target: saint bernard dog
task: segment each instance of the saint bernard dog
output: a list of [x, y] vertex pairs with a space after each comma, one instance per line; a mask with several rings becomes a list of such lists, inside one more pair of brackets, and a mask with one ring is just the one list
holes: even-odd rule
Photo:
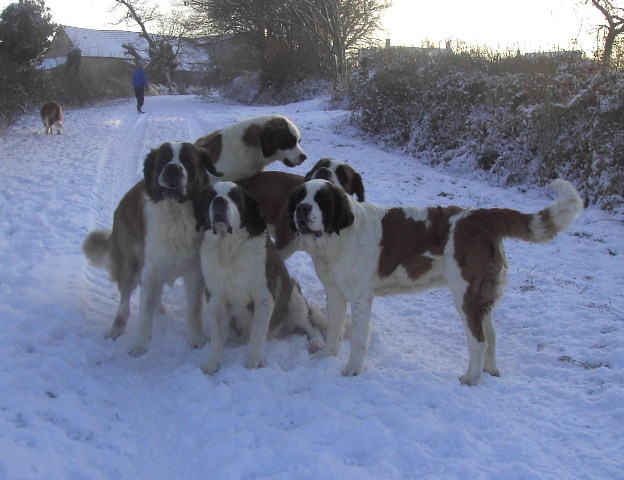
[[217, 170], [223, 174], [221, 181], [235, 181], [249, 177], [262, 170], [272, 162], [279, 161], [290, 168], [302, 164], [307, 157], [300, 145], [301, 139], [300, 131], [292, 121], [283, 115], [266, 115], [235, 122], [227, 127], [197, 139], [194, 145], [206, 149]]
[[469, 210], [454, 206], [444, 207], [382, 207], [353, 201], [343, 190], [324, 180], [312, 180], [299, 187], [290, 195], [288, 209], [292, 219], [292, 227], [300, 235], [299, 246], [311, 255], [316, 271], [325, 289], [328, 307], [328, 329], [325, 348], [315, 353], [316, 357], [336, 355], [343, 332], [347, 302], [351, 307], [352, 324], [350, 357], [342, 375], [350, 376], [361, 374], [369, 342], [371, 309], [374, 296], [406, 293], [444, 286], [449, 288], [468, 337], [469, 363], [466, 373], [459, 378], [462, 384], [477, 384], [483, 371], [495, 376], [499, 375], [495, 355], [495, 336], [491, 312], [502, 293], [507, 268], [502, 239], [507, 237], [532, 242], [547, 242], [572, 225], [582, 209], [582, 202], [572, 185], [564, 180], [555, 180], [552, 185], [559, 196], [551, 205], [534, 214], [524, 214], [514, 210], [494, 208]]
[[210, 322], [210, 355], [202, 366], [204, 373], [212, 374], [220, 368], [226, 340], [230, 337], [248, 342], [247, 368], [258, 368], [265, 365], [264, 351], [267, 338], [279, 338], [301, 330], [309, 336], [308, 351], [313, 352], [324, 348], [323, 338], [317, 326], [326, 326], [326, 319], [317, 308], [310, 307], [303, 296], [299, 285], [291, 279], [266, 230], [266, 225], [259, 212], [257, 202], [245, 192], [242, 187], [230, 182], [218, 182], [193, 201], [197, 229], [203, 236], [200, 250], [201, 268], [204, 275]]
[[45, 128], [45, 134], [53, 134], [53, 127], [57, 128], [57, 134], [61, 135], [63, 127], [63, 110], [60, 104], [55, 101], [50, 101], [43, 105], [40, 112], [41, 119]]
[[283, 260], [287, 259], [296, 249], [295, 241], [297, 237], [290, 227], [290, 220], [287, 209], [287, 202], [289, 194], [306, 181], [313, 179], [325, 179], [344, 189], [347, 194], [355, 196], [360, 203], [365, 200], [365, 192], [361, 175], [346, 163], [328, 158], [323, 158], [317, 162], [309, 172], [304, 176], [278, 171], [266, 171], [260, 172], [249, 178], [237, 181], [259, 204], [260, 214], [267, 224], [269, 232], [276, 242], [276, 246]]
[[201, 236], [196, 230], [191, 197], [209, 187], [209, 173], [218, 178], [219, 174], [214, 167], [206, 151], [189, 143], [167, 142], [149, 152], [144, 161], [144, 178], [125, 194], [114, 213], [112, 230], [95, 230], [88, 235], [83, 244], [83, 251], [93, 265], [106, 268], [119, 287], [120, 301], [113, 325], [105, 337], [115, 339], [125, 331], [127, 320], [130, 314], [130, 297], [140, 282], [139, 325], [130, 353], [133, 357], [144, 353], [151, 338], [153, 316], [160, 303], [164, 283], [172, 283], [176, 278], [183, 277], [188, 306], [189, 344], [196, 349], [203, 346], [206, 340], [202, 327], [201, 314], [204, 284], [200, 267], [199, 248]]

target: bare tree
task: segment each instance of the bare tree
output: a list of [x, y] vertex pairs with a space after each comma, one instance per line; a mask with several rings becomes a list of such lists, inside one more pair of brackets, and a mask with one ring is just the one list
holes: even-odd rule
[[243, 48], [265, 68], [268, 63], [272, 43], [275, 36], [280, 31], [278, 16], [283, 0], [185, 0], [185, 5], [190, 9], [189, 22], [190, 29], [199, 35], [204, 35], [228, 37], [236, 37]]
[[[345, 84], [349, 60], [359, 47], [373, 43], [375, 33], [379, 30], [381, 13], [391, 5], [391, 0], [287, 0], [297, 18], [301, 21], [305, 34], [315, 40], [314, 44], [331, 52], [332, 63], [331, 68], [333, 75], [335, 88], [339, 88]], [[323, 58], [322, 52], [318, 52], [320, 58]]]
[[380, 24], [380, 14], [391, 5], [391, 0], [186, 0], [199, 31], [216, 35], [235, 35], [245, 43], [250, 51], [255, 53], [264, 69], [275, 73], [275, 64], [288, 62], [287, 74], [293, 74], [293, 70], [308, 71], [324, 70], [333, 76], [335, 88], [339, 88], [346, 80], [349, 60], [359, 47], [372, 42]]
[[[173, 74], [177, 66], [177, 57], [180, 50], [182, 39], [186, 32], [184, 27], [185, 23], [179, 9], [168, 15], [162, 14], [157, 7], [152, 5], [150, 0], [113, 0], [115, 4], [112, 11], [120, 11], [122, 16], [118, 19], [117, 24], [128, 24], [135, 23], [141, 30], [140, 36], [144, 38], [148, 45], [149, 66], [148, 71], [153, 82], [166, 84], [170, 91], [173, 89]], [[124, 45], [129, 55], [133, 57], [137, 63], [142, 57], [133, 45]], [[149, 33], [148, 24], [154, 25], [155, 33]]]
[[598, 28], [603, 31], [604, 37], [604, 47], [602, 55], [602, 61], [606, 66], [610, 63], [613, 51], [614, 45], [618, 36], [624, 32], [624, 1], [620, 0], [586, 0], [586, 4], [590, 3], [601, 12], [606, 21], [606, 25], [602, 25]]

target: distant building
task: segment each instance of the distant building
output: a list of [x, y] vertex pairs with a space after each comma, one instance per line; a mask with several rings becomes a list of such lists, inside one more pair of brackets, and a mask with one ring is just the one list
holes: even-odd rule
[[[116, 30], [96, 30], [62, 25], [58, 28], [48, 51], [43, 60], [42, 68], [47, 69], [59, 68], [67, 63], [72, 51], [80, 50], [80, 74], [90, 74], [113, 79], [128, 78], [134, 67], [134, 59], [127, 52], [123, 45], [132, 45], [144, 61], [148, 62], [148, 43], [139, 33]], [[178, 66], [174, 75], [174, 82], [180, 84], [190, 84], [200, 82], [211, 71], [218, 69], [228, 72], [253, 70], [257, 64], [243, 50], [234, 39], [203, 38], [205, 39], [182, 39], [177, 57]]]

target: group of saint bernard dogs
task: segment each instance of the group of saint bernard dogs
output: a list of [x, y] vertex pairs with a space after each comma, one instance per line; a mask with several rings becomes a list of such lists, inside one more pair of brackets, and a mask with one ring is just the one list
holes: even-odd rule
[[[227, 339], [248, 342], [246, 365], [249, 369], [265, 366], [265, 341], [298, 332], [309, 336], [308, 352], [315, 358], [336, 355], [343, 336], [347, 303], [351, 310], [351, 353], [342, 375], [361, 375], [369, 343], [372, 301], [376, 295], [401, 294], [444, 286], [449, 288], [467, 335], [469, 355], [468, 371], [459, 378], [463, 384], [477, 384], [482, 371], [497, 376], [492, 310], [502, 293], [507, 269], [502, 240], [507, 237], [533, 242], [547, 242], [570, 226], [582, 210], [582, 202], [571, 183], [559, 179], [552, 183], [558, 195], [553, 203], [537, 213], [526, 214], [506, 208], [468, 209], [457, 207], [382, 207], [364, 202], [364, 188], [361, 177], [348, 164], [323, 158], [304, 176], [262, 169], [277, 160], [292, 168], [305, 161], [299, 130], [293, 122], [280, 114], [242, 120], [190, 143], [167, 142], [149, 152], [144, 161], [144, 178], [127, 192], [114, 212], [112, 230], [93, 230], [84, 241], [83, 250], [92, 264], [107, 269], [120, 290], [120, 302], [112, 326], [105, 336], [115, 339], [124, 332], [130, 312], [130, 297], [140, 285], [138, 324], [129, 352], [133, 356], [144, 354], [150, 341], [154, 312], [160, 307], [163, 287], [182, 276], [188, 304], [189, 344], [199, 349], [208, 341], [202, 326], [202, 305], [207, 300], [210, 329], [210, 352], [201, 369], [210, 375], [220, 368]], [[304, 298], [300, 286], [290, 277], [284, 262], [297, 249], [309, 253], [326, 294], [327, 318]]]

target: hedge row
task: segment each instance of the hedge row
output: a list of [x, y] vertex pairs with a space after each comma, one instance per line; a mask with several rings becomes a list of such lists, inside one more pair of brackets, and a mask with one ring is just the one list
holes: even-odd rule
[[480, 169], [490, 172], [489, 178], [507, 184], [536, 183], [541, 184], [558, 177], [569, 179], [579, 188], [587, 203], [609, 210], [622, 208], [624, 187], [624, 72], [603, 70], [594, 62], [570, 52], [530, 56], [514, 55], [488, 55], [478, 51], [452, 52], [434, 49], [402, 49], [388, 48], [365, 53], [352, 79], [349, 94], [351, 115], [362, 130], [390, 145], [400, 147], [410, 154], [431, 163], [461, 163], [466, 170]]

